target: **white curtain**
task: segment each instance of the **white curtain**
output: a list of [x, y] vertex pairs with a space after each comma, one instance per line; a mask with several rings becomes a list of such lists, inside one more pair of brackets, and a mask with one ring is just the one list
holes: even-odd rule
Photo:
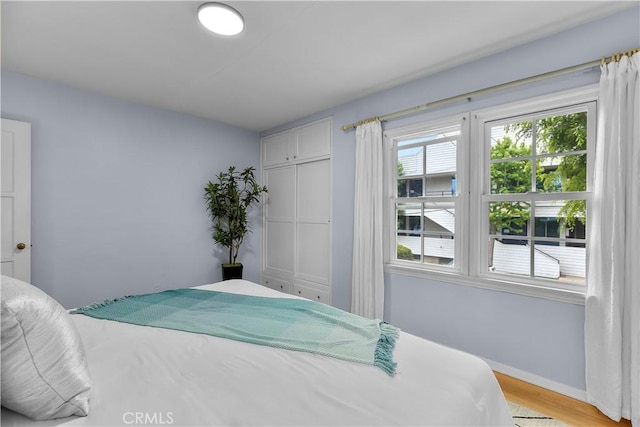
[[354, 217], [352, 272], [352, 295], [351, 312], [372, 319], [383, 319], [384, 297], [383, 249], [383, 143], [381, 122], [375, 121], [358, 126], [356, 130], [356, 156], [355, 179]]
[[613, 420], [623, 417], [631, 420], [634, 427], [640, 427], [640, 126], [640, 97], [639, 74], [640, 52], [631, 57], [625, 56], [618, 62], [612, 62], [602, 67], [598, 111], [598, 125], [595, 160], [593, 198], [589, 222], [589, 265], [585, 320], [586, 382], [588, 400]]

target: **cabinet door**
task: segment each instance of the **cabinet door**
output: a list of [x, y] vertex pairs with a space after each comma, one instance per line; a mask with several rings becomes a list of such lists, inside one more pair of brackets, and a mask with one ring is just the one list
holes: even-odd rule
[[295, 192], [295, 166], [285, 166], [272, 169], [268, 169], [264, 171], [264, 184], [268, 190], [264, 207], [264, 214], [267, 219], [278, 220], [286, 220], [293, 221], [295, 214], [295, 202], [294, 198]]
[[270, 273], [291, 276], [293, 272], [294, 262], [294, 223], [290, 221], [286, 222], [270, 220], [265, 221], [264, 266], [265, 272]]
[[262, 139], [262, 148], [263, 166], [271, 166], [286, 163], [292, 161], [291, 151], [292, 153], [291, 140], [291, 132], [286, 132], [266, 137]]
[[295, 172], [297, 168], [293, 165], [264, 170], [264, 182], [268, 189], [264, 210], [265, 219], [264, 226], [264, 268], [266, 272], [292, 277], [294, 268], [294, 258], [295, 206]]
[[331, 213], [331, 181], [330, 160], [322, 160], [298, 165], [297, 170], [296, 202], [297, 208], [297, 217], [306, 221], [323, 222], [329, 222]]
[[295, 160], [299, 161], [328, 156], [331, 154], [331, 120], [325, 120], [301, 127], [294, 130]]
[[329, 285], [331, 232], [330, 220], [331, 216], [330, 177], [330, 161], [325, 159], [320, 161], [304, 163], [297, 166], [296, 209], [297, 213], [296, 230], [296, 273], [294, 277], [325, 285]]
[[295, 277], [325, 285], [329, 285], [330, 263], [330, 238], [331, 232], [329, 223], [307, 223], [298, 221], [297, 225], [296, 240], [296, 273]]

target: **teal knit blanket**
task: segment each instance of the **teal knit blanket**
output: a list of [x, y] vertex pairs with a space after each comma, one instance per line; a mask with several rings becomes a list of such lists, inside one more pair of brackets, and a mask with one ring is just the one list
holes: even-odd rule
[[370, 320], [318, 302], [298, 299], [259, 297], [188, 288], [150, 294], [131, 296], [83, 307], [73, 310], [71, 314], [82, 314], [96, 318], [147, 326], [157, 327], [211, 335], [256, 344], [323, 355], [343, 360], [377, 366], [390, 375], [395, 374], [396, 364], [393, 360], [392, 353], [398, 334], [398, 329], [380, 320]]

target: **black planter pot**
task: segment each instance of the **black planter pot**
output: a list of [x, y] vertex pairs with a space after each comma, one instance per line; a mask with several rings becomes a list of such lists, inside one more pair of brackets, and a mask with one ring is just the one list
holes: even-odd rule
[[228, 280], [235, 279], [242, 279], [243, 267], [242, 263], [235, 263], [233, 264], [222, 264], [222, 281]]

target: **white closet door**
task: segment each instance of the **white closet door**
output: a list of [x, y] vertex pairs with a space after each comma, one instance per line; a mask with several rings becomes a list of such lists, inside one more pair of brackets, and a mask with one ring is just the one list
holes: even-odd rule
[[331, 232], [330, 223], [331, 214], [330, 181], [330, 160], [322, 160], [298, 165], [297, 174], [296, 203], [297, 215], [296, 242], [296, 278], [308, 280], [325, 285], [329, 285]]
[[294, 251], [293, 247], [294, 233], [294, 222], [266, 221], [265, 230], [265, 263], [264, 267], [266, 272], [281, 274], [287, 276], [291, 276], [294, 268]]
[[330, 185], [330, 164], [329, 160], [323, 160], [298, 165], [298, 182], [296, 194], [297, 202], [297, 218], [306, 221], [310, 221], [327, 223], [329, 221], [331, 212]]
[[292, 221], [295, 217], [295, 202], [294, 198], [295, 190], [295, 168], [293, 165], [266, 170], [264, 174], [264, 182], [268, 190], [264, 207], [267, 220], [272, 220], [276, 219]]
[[287, 166], [266, 170], [264, 176], [264, 182], [268, 189], [265, 205], [265, 224], [264, 269], [268, 272], [283, 274], [290, 277], [293, 273], [294, 264], [295, 200], [295, 166]]
[[329, 224], [305, 223], [299, 221], [297, 227], [297, 255], [296, 278], [303, 279], [325, 285], [329, 285], [329, 274], [330, 268], [329, 264], [330, 256], [330, 233]]

